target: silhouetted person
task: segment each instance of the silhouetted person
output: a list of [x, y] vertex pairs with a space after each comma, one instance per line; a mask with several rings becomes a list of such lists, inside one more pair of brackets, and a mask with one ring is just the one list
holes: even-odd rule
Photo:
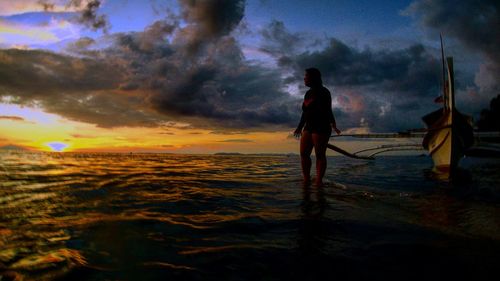
[[298, 126], [294, 133], [295, 137], [300, 137], [300, 151], [302, 170], [304, 181], [307, 185], [310, 181], [311, 157], [312, 149], [315, 148], [316, 162], [316, 185], [322, 185], [322, 180], [325, 173], [327, 164], [326, 155], [327, 145], [333, 129], [338, 135], [342, 132], [337, 128], [331, 105], [331, 95], [328, 89], [323, 86], [320, 70], [314, 68], [309, 68], [305, 70], [304, 85], [310, 88], [306, 93], [304, 97], [304, 101], [302, 105], [302, 115]]

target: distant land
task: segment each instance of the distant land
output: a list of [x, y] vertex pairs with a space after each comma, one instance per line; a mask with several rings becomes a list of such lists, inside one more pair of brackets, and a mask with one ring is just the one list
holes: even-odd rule
[[29, 150], [23, 147], [14, 145], [4, 145], [6, 146], [2, 146], [1, 145], [0, 150], [6, 150], [23, 151], [27, 151]]
[[233, 156], [243, 156], [241, 155], [250, 156], [298, 156], [298, 154], [296, 153], [248, 153], [230, 152], [217, 152], [219, 153], [214, 153], [214, 155]]

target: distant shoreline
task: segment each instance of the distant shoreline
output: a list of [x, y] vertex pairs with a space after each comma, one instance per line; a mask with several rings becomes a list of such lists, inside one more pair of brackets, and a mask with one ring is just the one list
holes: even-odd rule
[[[60, 152], [52, 151], [45, 151], [21, 149], [18, 150], [14, 149], [4, 149], [0, 148], [0, 153], [31, 153], [35, 154], [39, 153], [58, 154], [64, 155], [65, 154], [71, 155], [72, 154], [95, 154], [122, 155], [155, 155], [153, 154], [162, 155], [199, 155], [210, 156], [208, 155], [217, 156], [245, 156], [249, 157], [253, 156], [276, 157], [280, 156], [289, 157], [299, 157], [299, 153], [251, 153], [229, 152], [205, 153], [191, 153], [161, 152], [139, 151], [135, 152], [127, 151], [120, 152], [108, 151], [64, 151]], [[429, 155], [422, 153], [420, 154], [401, 154], [395, 155], [387, 154], [377, 157], [393, 157], [404, 156], [425, 157]], [[341, 155], [336, 154], [334, 155], [326, 155], [329, 157], [346, 157]]]

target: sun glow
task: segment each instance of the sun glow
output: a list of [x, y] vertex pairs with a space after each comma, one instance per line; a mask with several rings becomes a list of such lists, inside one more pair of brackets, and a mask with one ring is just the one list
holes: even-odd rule
[[51, 143], [46, 143], [46, 147], [47, 145], [52, 151], [59, 152], [63, 152], [67, 147], [68, 149], [69, 145], [61, 142], [49, 142]]
[[[0, 101], [0, 146], [13, 145], [19, 146], [29, 150], [53, 152], [132, 152], [204, 153], [230, 152], [257, 153], [282, 153], [295, 152], [297, 148], [297, 141], [285, 138], [289, 132], [244, 132], [229, 134], [222, 132], [204, 129], [189, 128], [175, 123], [166, 123], [165, 126], [154, 128], [133, 127], [103, 128], [91, 124], [70, 120], [55, 114], [45, 112], [39, 107], [33, 107], [4, 103]], [[9, 102], [8, 98], [3, 102]]]

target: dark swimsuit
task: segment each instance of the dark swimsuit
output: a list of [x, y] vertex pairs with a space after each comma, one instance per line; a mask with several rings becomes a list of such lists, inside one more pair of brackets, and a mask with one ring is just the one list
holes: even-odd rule
[[332, 124], [336, 123], [334, 117], [331, 107], [331, 94], [325, 87], [322, 86], [318, 87], [314, 87], [307, 91], [304, 97], [304, 101], [302, 105], [302, 114], [298, 129], [303, 129], [311, 133], [315, 133], [331, 135], [332, 129], [331, 123]]

